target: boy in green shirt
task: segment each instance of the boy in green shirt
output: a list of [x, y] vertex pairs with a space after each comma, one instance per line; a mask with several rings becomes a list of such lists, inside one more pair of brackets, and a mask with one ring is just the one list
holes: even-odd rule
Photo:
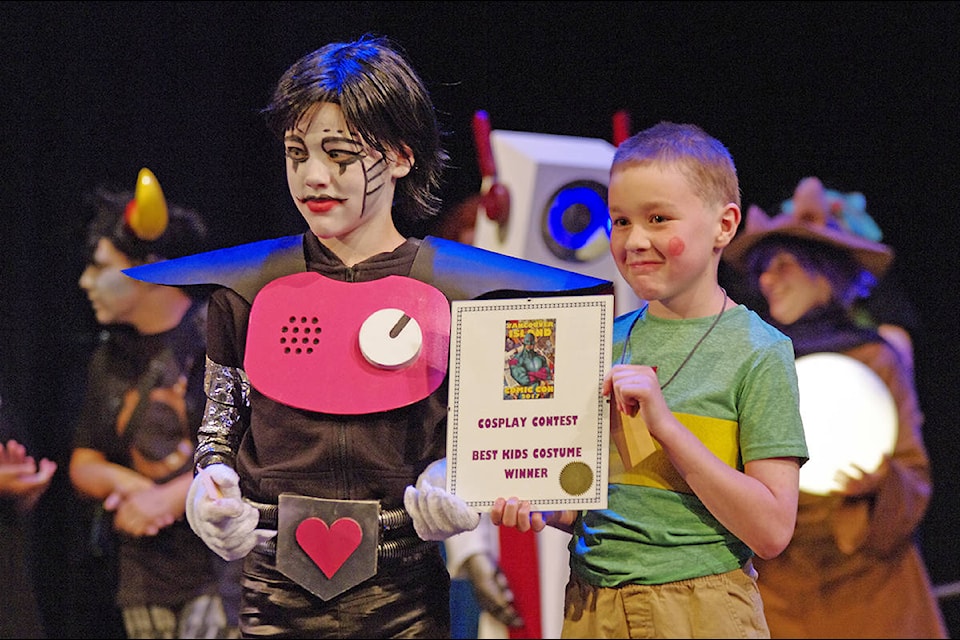
[[616, 151], [610, 175], [611, 252], [621, 274], [645, 304], [614, 322], [614, 364], [604, 379], [603, 392], [611, 399], [611, 454], [608, 508], [594, 511], [532, 512], [529, 500], [499, 499], [490, 513], [493, 524], [540, 531], [548, 524], [571, 532], [571, 577], [566, 589], [563, 637], [770, 637], [751, 559], [775, 557], [787, 546], [793, 533], [797, 509], [799, 469], [808, 456], [802, 425], [792, 342], [752, 311], [730, 299], [717, 280], [722, 249], [733, 239], [741, 220], [739, 185], [733, 160], [724, 145], [694, 125], [662, 122], [625, 140]]

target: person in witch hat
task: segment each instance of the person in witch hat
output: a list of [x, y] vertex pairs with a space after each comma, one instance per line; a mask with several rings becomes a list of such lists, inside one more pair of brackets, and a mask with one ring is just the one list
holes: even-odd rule
[[[932, 488], [930, 463], [921, 432], [924, 423], [910, 364], [876, 327], [865, 325], [857, 318], [857, 306], [889, 270], [895, 254], [891, 247], [848, 230], [835, 217], [809, 214], [818, 210], [804, 205], [804, 196], [817, 198], [819, 181], [810, 180], [797, 189], [796, 208], [772, 217], [756, 206], [750, 208], [745, 226], [722, 255], [766, 300], [768, 321], [792, 338], [800, 376], [804, 426], [811, 449], [811, 464], [802, 473], [796, 532], [786, 550], [776, 558], [756, 560], [760, 588], [772, 638], [858, 637], [865, 638], [907, 637], [943, 638], [948, 636], [916, 537], [930, 500]], [[838, 459], [836, 467], [825, 467], [826, 484], [803, 474], [817, 468], [818, 456], [832, 457], [842, 449], [854, 456], [875, 444], [885, 420], [877, 420], [861, 429], [869, 435], [852, 444], [843, 444], [844, 434], [861, 431], [857, 415], [889, 402], [892, 438], [879, 452], [875, 466]], [[863, 411], [846, 413], [846, 408], [863, 402]], [[813, 362], [831, 362], [828, 368], [811, 368]], [[814, 359], [827, 354], [843, 358]], [[852, 364], [847, 375], [836, 374]]]

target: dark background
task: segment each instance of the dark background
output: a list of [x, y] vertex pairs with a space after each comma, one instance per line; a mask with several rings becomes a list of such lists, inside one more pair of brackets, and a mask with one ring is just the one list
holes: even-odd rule
[[[918, 386], [927, 419], [925, 437], [933, 462], [935, 493], [921, 536], [931, 575], [937, 586], [960, 580], [956, 418], [960, 415], [957, 334], [960, 147], [960, 2], [7, 2], [0, 5], [0, 97], [3, 119], [0, 312], [3, 374], [24, 406], [35, 451], [60, 461], [61, 471], [37, 513], [40, 589], [52, 637], [73, 637], [70, 588], [63, 588], [65, 547], [73, 534], [66, 466], [83, 369], [98, 328], [76, 280], [83, 266], [81, 194], [99, 183], [132, 189], [141, 166], [156, 173], [168, 199], [203, 211], [220, 247], [297, 232], [305, 229], [288, 196], [280, 145], [270, 137], [259, 113], [283, 69], [302, 55], [332, 40], [351, 39], [367, 31], [390, 36], [403, 46], [433, 92], [453, 162], [443, 194], [449, 208], [480, 189], [470, 122], [476, 109], [488, 110], [493, 128], [612, 139], [612, 115], [625, 108], [635, 131], [663, 119], [696, 122], [727, 145], [737, 162], [744, 200], [774, 213], [804, 175], [817, 175], [831, 188], [865, 193], [868, 209], [897, 253], [895, 273], [922, 322], [915, 334]], [[960, 602], [946, 595], [941, 601], [951, 626], [960, 634]]]

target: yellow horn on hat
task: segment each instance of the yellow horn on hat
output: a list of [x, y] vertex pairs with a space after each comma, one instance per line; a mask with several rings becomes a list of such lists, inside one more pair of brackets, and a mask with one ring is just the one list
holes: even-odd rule
[[127, 206], [125, 213], [125, 219], [127, 224], [137, 237], [146, 241], [153, 241], [160, 237], [167, 228], [168, 220], [168, 214], [167, 205], [161, 188], [155, 175], [148, 168], [142, 168], [138, 175], [134, 198]]

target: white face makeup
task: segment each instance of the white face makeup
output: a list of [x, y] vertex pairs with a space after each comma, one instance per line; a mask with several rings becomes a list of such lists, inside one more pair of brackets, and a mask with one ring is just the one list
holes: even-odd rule
[[396, 179], [410, 170], [366, 145], [356, 132], [349, 130], [338, 105], [323, 102], [306, 114], [294, 129], [287, 132], [284, 140], [288, 186], [294, 202], [313, 233], [320, 239], [345, 239], [362, 228], [376, 230], [393, 229], [391, 211]]

